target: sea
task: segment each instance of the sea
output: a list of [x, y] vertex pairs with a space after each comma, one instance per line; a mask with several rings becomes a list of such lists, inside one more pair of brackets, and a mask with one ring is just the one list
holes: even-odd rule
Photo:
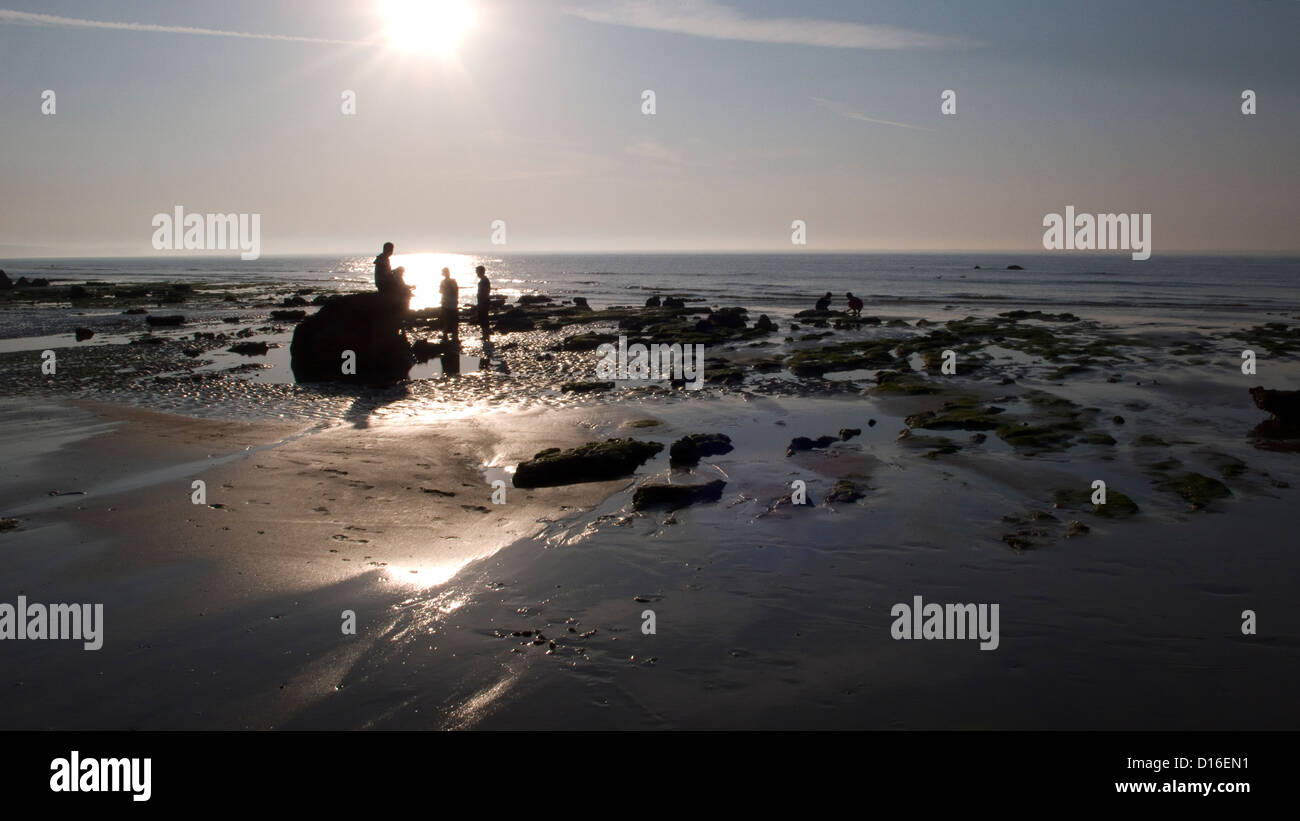
[[[681, 295], [713, 305], [744, 305], [752, 311], [809, 307], [826, 291], [834, 295], [833, 307], [842, 307], [845, 293], [852, 292], [868, 303], [867, 312], [896, 313], [913, 305], [923, 314], [951, 306], [974, 311], [1023, 307], [1070, 310], [1138, 319], [1152, 314], [1175, 319], [1208, 316], [1249, 318], [1268, 312], [1294, 312], [1300, 309], [1300, 257], [1236, 256], [1157, 256], [1138, 262], [1123, 254], [1038, 253], [956, 254], [770, 253], [521, 254], [480, 255], [432, 252], [394, 256], [393, 266], [405, 266], [407, 282], [416, 286], [414, 309], [436, 304], [440, 269], [449, 268], [470, 299], [476, 265], [485, 265], [496, 292], [510, 297], [540, 292], [559, 299], [586, 297], [593, 307], [642, 304], [649, 295]], [[350, 291], [373, 289], [373, 255], [269, 256], [246, 262], [235, 256], [154, 256], [139, 258], [0, 260], [10, 277], [42, 277], [70, 282], [98, 281], [115, 282], [183, 281], [246, 284], [284, 281], [285, 286]]]

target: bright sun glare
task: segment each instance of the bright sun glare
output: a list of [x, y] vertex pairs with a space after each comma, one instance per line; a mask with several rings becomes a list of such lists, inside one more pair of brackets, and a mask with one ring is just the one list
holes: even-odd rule
[[383, 7], [389, 38], [393, 45], [403, 50], [448, 57], [453, 55], [473, 23], [473, 13], [468, 0], [385, 0]]

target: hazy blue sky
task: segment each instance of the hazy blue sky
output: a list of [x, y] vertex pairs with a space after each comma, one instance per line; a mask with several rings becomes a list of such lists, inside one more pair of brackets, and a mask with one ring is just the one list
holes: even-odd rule
[[[948, 2], [701, 0], [626, 3], [597, 0], [469, 0], [475, 20], [453, 55], [427, 56], [393, 46], [379, 0], [223, 0], [219, 2], [0, 1], [0, 246], [40, 246], [62, 255], [149, 252], [152, 215], [183, 205], [188, 211], [260, 213], [263, 254], [370, 250], [388, 238], [405, 250], [489, 250], [491, 221], [507, 221], [505, 250], [790, 250], [791, 220], [808, 222], [808, 250], [1041, 250], [1043, 216], [1074, 204], [1081, 212], [1151, 212], [1155, 253], [1196, 250], [1297, 251], [1300, 120], [1300, 4], [1291, 0], [1221, 2], [952, 0]], [[86, 27], [31, 15], [346, 41], [363, 45]], [[1258, 114], [1240, 114], [1242, 89], [1258, 92]], [[939, 113], [942, 90], [957, 91], [955, 116]], [[641, 114], [643, 89], [656, 91], [657, 114]], [[57, 114], [40, 113], [45, 88], [57, 92]], [[357, 92], [356, 116], [340, 111], [344, 89]]]

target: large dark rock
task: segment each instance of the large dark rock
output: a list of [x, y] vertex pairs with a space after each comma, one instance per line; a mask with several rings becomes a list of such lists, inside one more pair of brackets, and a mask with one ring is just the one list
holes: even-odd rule
[[725, 454], [732, 451], [733, 447], [728, 436], [721, 434], [691, 434], [674, 442], [670, 449], [670, 464], [676, 466], [692, 466], [697, 464], [702, 457]]
[[74, 333], [76, 341], [84, 341], [90, 339], [94, 336], [94, 331], [90, 329], [82, 327], [74, 328]]
[[[317, 312], [296, 325], [290, 348], [292, 369], [297, 382], [341, 381], [368, 384], [389, 384], [406, 378], [414, 361], [410, 345], [400, 330], [408, 312], [406, 300], [375, 292], [337, 296], [326, 301]], [[355, 353], [355, 373], [343, 373], [344, 351]]]
[[184, 323], [184, 315], [150, 315], [146, 317], [147, 324], [152, 327], [177, 327]]
[[637, 488], [633, 497], [633, 507], [636, 511], [651, 508], [665, 508], [673, 510], [700, 502], [717, 502], [720, 498], [726, 482], [720, 478], [706, 483], [697, 485], [681, 484], [644, 484]]
[[663, 450], [662, 443], [644, 442], [628, 438], [593, 442], [568, 450], [553, 448], [542, 451], [518, 466], [513, 481], [515, 487], [524, 488], [544, 487], [616, 479], [632, 475], [639, 466]]
[[1258, 424], [1250, 433], [1250, 438], [1255, 446], [1262, 449], [1286, 452], [1300, 452], [1300, 391], [1286, 391], [1266, 389], [1260, 386], [1249, 389], [1257, 407], [1271, 414], [1270, 418]]
[[0, 268], [0, 290], [9, 289], [13, 287], [13, 282], [4, 271]]
[[1287, 391], [1266, 389], [1261, 386], [1250, 388], [1250, 393], [1257, 407], [1271, 414], [1274, 420], [1282, 424], [1290, 426], [1300, 424], [1300, 391]]

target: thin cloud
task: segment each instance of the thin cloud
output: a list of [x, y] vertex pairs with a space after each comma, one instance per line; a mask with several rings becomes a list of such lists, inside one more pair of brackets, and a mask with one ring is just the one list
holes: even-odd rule
[[43, 27], [91, 29], [195, 35], [342, 45], [361, 45], [361, 42], [287, 35], [249, 33], [194, 27], [105, 21], [84, 19], [0, 9], [0, 24], [13, 24]]
[[640, 159], [677, 164], [682, 163], [685, 158], [682, 152], [669, 147], [650, 137], [639, 137], [630, 141], [624, 150], [627, 154]]
[[850, 119], [884, 125], [924, 131], [935, 131], [935, 129], [909, 124], [869, 117], [862, 113], [841, 102], [817, 97], [812, 97], [813, 102], [834, 112], [835, 113]]
[[709, 0], [659, 0], [655, 2], [621, 0], [613, 5], [594, 6], [570, 6], [563, 9], [563, 13], [592, 22], [669, 32], [714, 39], [838, 48], [896, 50], [900, 49], [949, 48], [968, 44], [963, 40], [887, 26], [800, 18], [751, 18], [734, 8]]

